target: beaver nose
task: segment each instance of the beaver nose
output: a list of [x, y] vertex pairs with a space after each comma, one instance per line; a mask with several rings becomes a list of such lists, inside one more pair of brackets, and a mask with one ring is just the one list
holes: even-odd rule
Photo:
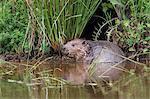
[[61, 53], [64, 55], [68, 55], [69, 51], [66, 47], [62, 47], [62, 49]]
[[67, 49], [64, 47], [62, 47], [62, 50], [65, 51]]
[[66, 47], [62, 47], [61, 53], [62, 52], [63, 53], [67, 53], [68, 52]]

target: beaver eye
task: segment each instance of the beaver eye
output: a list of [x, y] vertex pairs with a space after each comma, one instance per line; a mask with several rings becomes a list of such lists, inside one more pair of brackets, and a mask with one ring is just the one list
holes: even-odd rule
[[73, 48], [75, 45], [76, 44], [72, 44]]

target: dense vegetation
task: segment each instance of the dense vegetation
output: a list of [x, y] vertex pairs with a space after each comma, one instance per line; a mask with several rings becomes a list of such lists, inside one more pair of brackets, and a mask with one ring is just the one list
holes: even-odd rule
[[28, 15], [26, 6], [25, 6], [23, 1], [21, 0], [14, 1], [12, 0], [3, 0], [1, 1], [0, 2], [0, 53], [13, 52], [17, 52], [21, 51], [21, 49], [24, 37], [25, 37], [25, 33], [27, 28], [28, 20]]
[[[84, 29], [98, 7], [102, 7], [102, 10], [105, 16], [98, 15], [96, 16], [104, 21], [100, 23], [98, 21], [95, 25], [95, 29], [92, 34], [93, 40], [98, 40], [102, 33], [105, 26], [108, 27], [105, 31], [104, 35], [106, 35], [108, 40], [112, 41], [116, 43], [123, 49], [127, 52], [133, 52], [133, 57], [124, 58], [138, 65], [141, 71], [147, 71], [143, 73], [143, 77], [149, 76], [149, 67], [147, 68], [146, 64], [135, 61], [130, 58], [144, 54], [149, 55], [150, 53], [150, 0], [87, 0], [1, 0], [0, 3], [0, 54], [6, 54], [16, 53], [22, 55], [19, 53], [28, 53], [36, 51], [44, 53], [49, 51], [50, 47], [56, 50], [65, 42], [72, 39], [76, 38], [80, 38], [82, 34]], [[13, 63], [5, 61], [1, 61], [1, 55], [0, 56], [0, 80], [4, 78], [4, 79], [11, 78], [10, 82], [14, 82], [19, 83], [26, 84], [31, 86], [35, 84], [39, 84], [40, 81], [50, 88], [54, 86], [60, 87], [56, 85], [67, 83], [62, 78], [56, 77], [55, 73], [57, 73], [57, 71], [62, 72], [62, 70], [56, 67], [68, 67], [61, 64], [62, 60], [60, 62], [56, 59], [51, 61], [52, 57], [49, 57], [43, 60], [38, 59], [31, 65], [27, 60], [27, 64], [22, 64]], [[125, 72], [129, 72], [131, 74], [128, 76], [123, 78], [120, 82], [123, 83], [124, 88], [137, 78], [135, 75], [135, 70], [130, 70], [132, 71], [125, 70]], [[48, 68], [41, 67], [45, 61], [49, 60], [49, 64], [46, 64]], [[142, 70], [140, 66], [145, 67]], [[119, 88], [117, 85], [114, 89]], [[50, 64], [55, 68], [50, 67]], [[109, 86], [112, 86], [111, 81]], [[89, 35], [88, 33], [85, 35]], [[17, 74], [21, 72], [21, 74]], [[118, 85], [118, 83], [115, 84]]]
[[[126, 51], [138, 52], [142, 52], [146, 53], [149, 52], [150, 36], [150, 30], [149, 32], [150, 24], [150, 14], [149, 16], [150, 10], [149, 11], [150, 4], [150, 0], [109, 0], [106, 2], [99, 0], [91, 0], [87, 2], [86, 0], [66, 0], [60, 1], [62, 0], [56, 0], [49, 2], [49, 0], [41, 1], [43, 0], [2, 0], [0, 3], [0, 44], [1, 50], [0, 48], [0, 53], [15, 52], [15, 53], [26, 52], [37, 49], [44, 52], [47, 51], [49, 47], [56, 49], [62, 44], [68, 40], [75, 38], [79, 38], [81, 35], [87, 23], [90, 19], [96, 10], [99, 6], [101, 4], [103, 12], [105, 13], [105, 17], [103, 17], [103, 24], [99, 24], [98, 29], [97, 26], [93, 32], [93, 40], [97, 40], [101, 33], [101, 29], [106, 25], [110, 25], [107, 31], [106, 30], [107, 40], [112, 39], [119, 44], [122, 48], [126, 48]], [[116, 17], [109, 12], [111, 11], [115, 11]]]

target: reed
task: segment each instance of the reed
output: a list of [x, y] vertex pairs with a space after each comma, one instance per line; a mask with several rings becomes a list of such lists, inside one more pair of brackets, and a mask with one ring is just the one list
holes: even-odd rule
[[[49, 41], [49, 43], [54, 49], [58, 47], [61, 44], [68, 40], [80, 37], [82, 33], [84, 28], [91, 17], [101, 2], [101, 0], [88, 0], [90, 1], [82, 0], [31, 0], [26, 0], [29, 10], [30, 8], [31, 18], [33, 15], [33, 18], [32, 19], [38, 24], [36, 29], [38, 30], [38, 34], [42, 33], [40, 34], [43, 36], [43, 40], [42, 38], [43, 42], [45, 39]], [[34, 24], [33, 22], [32, 24]]]

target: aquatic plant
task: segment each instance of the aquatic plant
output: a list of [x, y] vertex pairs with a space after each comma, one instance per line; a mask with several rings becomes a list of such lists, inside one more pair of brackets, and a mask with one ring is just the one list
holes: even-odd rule
[[85, 26], [101, 2], [101, 0], [91, 0], [87, 2], [86, 0], [55, 0], [51, 1], [47, 0], [26, 0], [26, 2], [30, 11], [31, 18], [31, 26], [33, 30], [34, 31], [30, 33], [35, 33], [33, 32], [37, 31], [37, 35], [42, 36], [41, 38], [42, 38], [43, 45], [45, 44], [44, 42], [48, 41], [49, 44], [55, 49], [61, 44], [68, 40], [75, 38], [79, 38], [81, 35]]

